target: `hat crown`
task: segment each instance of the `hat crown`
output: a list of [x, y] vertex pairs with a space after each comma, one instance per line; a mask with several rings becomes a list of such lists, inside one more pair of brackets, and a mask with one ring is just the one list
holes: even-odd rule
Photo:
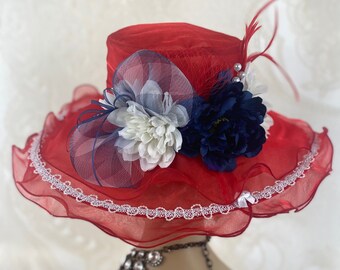
[[171, 61], [183, 72], [199, 95], [207, 95], [212, 86], [216, 81], [217, 76], [220, 71], [232, 68], [235, 63], [241, 62], [243, 55], [243, 41], [235, 37], [186, 23], [159, 23], [157, 24], [146, 24], [130, 26], [117, 31], [113, 33], [108, 37], [107, 42], [108, 51], [107, 60], [108, 75], [107, 80], [107, 87], [111, 87], [114, 73], [118, 65], [129, 56], [139, 50], [145, 49], [154, 51], [163, 55]]

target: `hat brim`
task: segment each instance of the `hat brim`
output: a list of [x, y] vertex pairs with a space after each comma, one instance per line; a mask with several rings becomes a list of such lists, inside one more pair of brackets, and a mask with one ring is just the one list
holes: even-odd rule
[[54, 216], [81, 219], [91, 222], [105, 232], [138, 247], [152, 247], [190, 235], [204, 235], [229, 237], [241, 234], [247, 227], [253, 217], [268, 217], [293, 210], [299, 211], [311, 201], [320, 183], [331, 171], [333, 148], [326, 129], [321, 133], [314, 132], [308, 124], [300, 120], [287, 118], [275, 112], [269, 112], [275, 123], [270, 129], [270, 135], [260, 154], [253, 158], [238, 158], [236, 171], [227, 173], [210, 172], [199, 158], [191, 159], [178, 154], [169, 168], [153, 170], [138, 188], [115, 188], [101, 187], [87, 182], [78, 176], [71, 163], [68, 150], [68, 141], [71, 131], [76, 125], [77, 118], [80, 112], [90, 107], [90, 101], [99, 99], [100, 95], [96, 89], [90, 86], [82, 86], [75, 90], [73, 100], [64, 106], [57, 117], [51, 113], [47, 116], [42, 132], [29, 137], [23, 150], [13, 146], [13, 172], [16, 186], [23, 196], [39, 205]]

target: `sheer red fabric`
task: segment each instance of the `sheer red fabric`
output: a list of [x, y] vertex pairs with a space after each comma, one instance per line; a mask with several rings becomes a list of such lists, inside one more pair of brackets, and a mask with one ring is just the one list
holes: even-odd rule
[[224, 34], [186, 23], [161, 23], [157, 24], [146, 24], [130, 26], [113, 33], [108, 37], [107, 42], [108, 51], [107, 60], [108, 75], [107, 80], [107, 87], [111, 87], [114, 72], [119, 64], [129, 56], [139, 50], [146, 49], [160, 53], [171, 61], [181, 70], [191, 83], [193, 87], [199, 95], [204, 96], [208, 95], [211, 88], [216, 80], [216, 76], [220, 71], [232, 68], [235, 63], [242, 63], [244, 50], [243, 45], [243, 41], [235, 37]]
[[156, 169], [147, 174], [140, 187], [136, 189], [126, 188], [107, 188], [90, 184], [79, 177], [72, 166], [67, 149], [67, 143], [70, 131], [75, 125], [79, 113], [90, 106], [90, 100], [101, 98], [95, 87], [85, 86], [76, 89], [73, 101], [63, 107], [60, 113], [65, 119], [59, 120], [52, 112], [47, 116], [43, 130], [44, 141], [40, 146], [42, 159], [53, 174], [60, 174], [63, 181], [69, 180], [74, 187], [82, 189], [85, 194], [96, 194], [101, 200], [110, 199], [116, 203], [136, 206], [145, 205], [151, 208], [161, 207], [173, 209], [179, 206], [189, 208], [195, 204], [208, 205], [212, 203], [225, 204], [234, 202], [243, 190], [258, 191], [282, 178], [296, 167], [298, 162], [310, 149], [316, 136], [320, 149], [310, 169], [305, 172], [305, 177], [296, 181], [296, 184], [267, 200], [263, 200], [255, 205], [250, 205], [246, 208], [234, 210], [226, 215], [218, 214], [209, 220], [202, 217], [190, 220], [176, 219], [169, 221], [160, 218], [149, 219], [144, 216], [130, 216], [123, 214], [111, 213], [104, 209], [92, 206], [85, 202], [77, 202], [75, 198], [70, 197], [55, 189], [51, 189], [49, 183], [43, 181], [40, 175], [36, 174], [28, 158], [30, 146], [35, 135], [30, 136], [24, 149], [13, 147], [13, 173], [18, 190], [26, 197], [39, 205], [55, 216], [67, 217], [81, 219], [91, 222], [110, 235], [117, 237], [135, 246], [146, 247], [156, 246], [174, 239], [195, 234], [214, 235], [226, 237], [238, 235], [246, 229], [252, 217], [267, 217], [292, 210], [299, 210], [306, 206], [313, 197], [318, 186], [331, 169], [332, 146], [325, 129], [321, 134], [315, 133], [303, 120], [289, 119], [271, 111], [275, 124], [270, 130], [271, 134], [260, 154], [253, 159], [239, 158], [236, 170], [230, 173], [218, 173], [207, 170], [200, 159], [190, 159], [179, 154], [168, 169]]
[[[69, 181], [74, 188], [81, 188], [85, 195], [93, 194], [102, 200], [110, 200], [119, 205], [144, 206], [151, 208], [164, 207], [165, 209], [188, 208], [198, 204], [205, 206], [212, 204], [233, 204], [245, 190], [251, 192], [264, 190], [268, 186], [272, 186], [294, 170], [316, 142], [319, 146], [318, 155], [294, 185], [286, 187], [284, 191], [260, 200], [255, 204], [248, 203], [248, 207], [232, 209], [227, 215], [215, 214], [210, 220], [201, 216], [191, 219], [177, 218], [167, 222], [164, 218], [149, 219], [144, 215], [131, 216], [126, 214], [112, 213], [101, 207], [96, 207], [86, 202], [79, 202], [74, 198], [50, 186], [37, 171], [29, 157], [32, 143], [37, 134], [30, 136], [23, 150], [13, 146], [13, 174], [17, 188], [25, 197], [34, 202], [55, 216], [83, 219], [92, 223], [107, 233], [133, 245], [141, 247], [153, 247], [175, 239], [190, 235], [214, 235], [228, 237], [238, 235], [244, 231], [253, 217], [268, 217], [293, 210], [299, 211], [310, 202], [321, 182], [331, 171], [333, 149], [326, 129], [321, 133], [314, 132], [306, 122], [295, 119], [289, 119], [275, 112], [269, 112], [275, 123], [270, 129], [270, 135], [260, 154], [253, 158], [238, 158], [236, 170], [228, 173], [222, 173], [208, 170], [200, 158], [189, 158], [178, 154], [170, 167], [163, 169], [159, 168], [146, 172], [138, 188], [117, 188], [103, 187], [89, 183], [80, 177], [72, 166], [68, 149], [68, 140], [81, 112], [95, 107], [89, 103], [103, 97], [93, 86], [81, 86], [75, 90], [73, 100], [62, 108], [58, 117], [51, 113], [47, 116], [42, 132], [42, 142], [40, 146], [40, 157], [51, 174], [58, 174], [63, 181]], [[107, 86], [111, 88], [113, 75], [118, 65], [131, 54], [141, 49], [147, 49], [160, 53], [171, 61], [183, 72], [199, 95], [207, 96], [217, 77], [218, 72], [232, 68], [234, 64], [253, 60], [259, 56], [267, 56], [266, 51], [247, 57], [247, 42], [256, 31], [257, 25], [254, 20], [250, 25], [243, 40], [196, 26], [182, 23], [151, 24], [131, 26], [118, 31], [109, 36], [107, 42], [108, 50], [107, 63], [108, 69]]]

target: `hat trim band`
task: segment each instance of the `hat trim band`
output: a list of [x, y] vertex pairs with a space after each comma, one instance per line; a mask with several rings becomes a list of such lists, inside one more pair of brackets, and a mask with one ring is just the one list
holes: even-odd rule
[[263, 200], [268, 200], [274, 195], [283, 192], [287, 187], [295, 185], [297, 180], [305, 177], [305, 172], [309, 170], [316, 157], [318, 155], [319, 143], [316, 135], [309, 152], [305, 154], [302, 160], [298, 162], [296, 168], [293, 170], [281, 180], [277, 180], [273, 186], [266, 186], [263, 190], [250, 192], [245, 189], [241, 194], [232, 204], [220, 204], [212, 203], [208, 206], [203, 206], [200, 204], [195, 204], [188, 208], [177, 207], [174, 209], [166, 209], [162, 207], [158, 207], [153, 209], [143, 205], [139, 206], [132, 206], [128, 204], [117, 204], [110, 200], [100, 200], [97, 195], [92, 194], [86, 195], [81, 188], [74, 188], [69, 180], [63, 181], [61, 174], [52, 174], [51, 168], [46, 168], [46, 162], [43, 161], [40, 152], [40, 145], [42, 138], [41, 133], [34, 137], [29, 151], [28, 159], [31, 160], [30, 167], [34, 168], [33, 174], [40, 175], [41, 180], [49, 183], [51, 189], [55, 189], [61, 192], [65, 195], [75, 198], [77, 202], [81, 203], [85, 202], [94, 207], [104, 208], [111, 213], [125, 214], [131, 216], [144, 216], [149, 219], [163, 218], [167, 221], [182, 218], [188, 220], [198, 217], [203, 217], [210, 220], [214, 215], [219, 214], [227, 215], [232, 210], [247, 208], [252, 204], [256, 204]]

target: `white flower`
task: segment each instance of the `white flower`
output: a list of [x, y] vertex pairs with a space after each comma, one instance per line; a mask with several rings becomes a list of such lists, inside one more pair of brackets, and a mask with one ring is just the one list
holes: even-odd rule
[[140, 91], [140, 95], [136, 97], [139, 102], [131, 100], [126, 102], [126, 106], [117, 108], [109, 114], [107, 120], [117, 126], [122, 128], [119, 132], [119, 136], [116, 141], [116, 145], [125, 161], [134, 161], [139, 159], [141, 168], [144, 171], [152, 170], [158, 165], [162, 168], [168, 167], [174, 159], [176, 154], [181, 148], [182, 142], [182, 138], [181, 134], [177, 128], [185, 126], [189, 121], [189, 117], [185, 107], [173, 102], [171, 95], [167, 92], [163, 93], [156, 81], [148, 80]]
[[270, 134], [270, 129], [272, 125], [273, 127], [274, 121], [273, 119], [267, 112], [266, 115], [265, 115], [263, 123], [261, 125], [264, 129], [265, 130], [265, 134], [266, 138], [268, 138]]
[[[260, 96], [266, 93], [267, 91], [267, 86], [265, 85], [257, 84], [255, 78], [255, 72], [251, 69], [250, 64], [251, 63], [248, 63], [245, 70], [245, 76], [243, 80], [242, 81], [244, 85], [244, 89], [247, 91], [251, 92], [254, 96]], [[267, 102], [263, 102], [267, 108], [267, 112], [261, 125], [264, 128], [266, 137], [267, 139], [270, 134], [269, 130], [274, 123], [274, 122], [272, 118], [268, 113], [268, 112], [271, 107], [271, 105]]]

